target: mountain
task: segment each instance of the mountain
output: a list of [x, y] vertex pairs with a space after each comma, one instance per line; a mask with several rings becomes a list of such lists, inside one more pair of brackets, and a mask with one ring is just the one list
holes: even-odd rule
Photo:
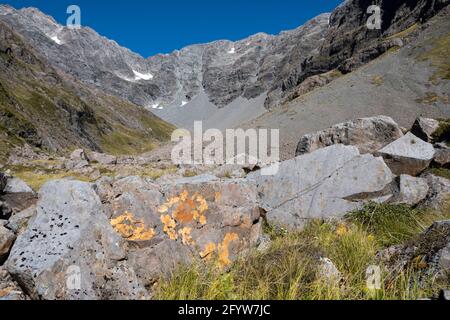
[[[246, 106], [251, 107], [253, 98], [264, 101], [267, 92], [272, 91], [294, 70], [300, 67], [301, 61], [316, 51], [328, 26], [329, 14], [323, 14], [295, 30], [283, 32], [276, 36], [260, 33], [238, 42], [218, 41], [207, 44], [193, 45], [167, 55], [159, 55], [145, 59], [136, 54], [101, 36], [87, 26], [77, 30], [71, 30], [56, 23], [52, 18], [33, 8], [16, 10], [8, 6], [0, 6], [0, 20], [4, 21], [20, 34], [41, 54], [55, 66], [83, 82], [142, 106], [149, 108], [164, 119], [180, 126], [190, 126], [193, 119], [179, 114], [188, 113], [182, 110], [199, 109], [210, 118], [238, 99]], [[263, 113], [265, 108], [257, 108], [253, 112]]]
[[[54, 68], [74, 81], [83, 83], [86, 88], [112, 95], [148, 110], [175, 126], [191, 128], [195, 120], [202, 120], [205, 128], [231, 128], [246, 124], [285, 128], [282, 113], [296, 99], [337, 81], [342, 84], [342, 75], [365, 72], [358, 69], [371, 62], [382, 60], [400, 48], [421, 45], [415, 41], [426, 27], [427, 22], [448, 6], [450, 0], [401, 0], [385, 1], [349, 0], [344, 2], [330, 14], [323, 14], [309, 21], [299, 28], [274, 35], [260, 33], [236, 42], [222, 40], [206, 44], [192, 45], [170, 54], [160, 54], [146, 59], [110, 40], [103, 37], [87, 26], [77, 30], [63, 27], [53, 19], [33, 7], [17, 10], [9, 6], [0, 5], [0, 20], [20, 35], [26, 43]], [[299, 134], [308, 128], [314, 131], [341, 120], [349, 120], [350, 115], [373, 115], [384, 109], [371, 106], [364, 107], [364, 101], [345, 94], [345, 101], [316, 99], [309, 110], [302, 113], [301, 122], [291, 115], [296, 127], [287, 126], [290, 135]], [[389, 104], [391, 96], [404, 97], [395, 102], [401, 108], [390, 108], [394, 117], [403, 108], [408, 108], [405, 126], [423, 111], [415, 101], [428, 92], [445, 92], [446, 86], [427, 91], [428, 83], [420, 81], [419, 89], [410, 89], [418, 80], [414, 77], [408, 77], [406, 73], [414, 64], [409, 58], [394, 62], [404, 67], [396, 69], [403, 86], [392, 86], [392, 92], [382, 98], [383, 104]], [[373, 4], [380, 5], [383, 21], [381, 30], [370, 30], [365, 26], [370, 15], [366, 9]], [[315, 112], [321, 109], [322, 101], [328, 101], [329, 109], [338, 108], [336, 114], [321, 114], [318, 121], [313, 121]], [[356, 92], [374, 92], [380, 88], [366, 88], [357, 76], [353, 85]], [[431, 115], [443, 117], [447, 115], [445, 102], [437, 101], [438, 107]], [[433, 67], [425, 64], [418, 74], [426, 74]], [[411, 103], [411, 91], [419, 92]], [[346, 93], [350, 87], [344, 85], [340, 90]], [[254, 119], [271, 119], [266, 121]]]
[[[403, 127], [409, 128], [418, 116], [437, 118], [450, 118], [449, 94], [450, 90], [450, 7], [447, 6], [429, 20], [415, 23], [408, 28], [396, 34], [383, 36], [376, 40], [376, 46], [383, 47], [383, 43], [398, 43], [380, 54], [377, 50], [365, 52], [377, 52], [376, 58], [372, 58], [368, 63], [362, 64], [368, 56], [363, 52], [356, 53], [348, 60], [340, 59], [342, 68], [353, 65], [352, 72], [336, 71], [337, 77], [331, 82], [327, 82], [327, 76], [330, 72], [311, 76], [304, 81], [299, 80], [300, 85], [290, 90], [291, 94], [282, 106], [271, 111], [246, 124], [245, 127], [264, 127], [280, 129], [280, 135], [283, 158], [288, 159], [294, 156], [299, 137], [311, 132], [328, 128], [336, 123], [343, 122], [353, 119], [383, 114], [392, 117]], [[316, 72], [324, 72], [328, 69], [336, 66], [333, 62], [333, 57], [328, 56], [326, 60], [329, 66], [316, 69]], [[315, 62], [311, 62], [311, 66], [319, 61], [317, 57]]]
[[60, 151], [72, 149], [77, 146], [105, 152], [125, 154], [147, 151], [169, 138], [172, 127], [143, 108], [89, 87], [60, 72], [41, 56], [6, 24], [0, 21], [0, 158], [3, 162], [12, 148], [26, 143], [32, 146], [53, 151]]

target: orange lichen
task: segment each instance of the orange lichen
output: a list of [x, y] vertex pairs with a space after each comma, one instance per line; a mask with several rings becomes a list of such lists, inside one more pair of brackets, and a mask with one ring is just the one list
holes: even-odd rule
[[161, 221], [163, 224], [164, 225], [163, 230], [169, 237], [172, 240], [177, 240], [178, 236], [176, 230], [175, 231], [176, 226], [176, 222], [172, 218], [170, 215], [165, 215], [161, 216]]
[[219, 192], [215, 192], [215, 201], [216, 203], [220, 202], [221, 198], [222, 198], [222, 194]]
[[182, 242], [185, 245], [192, 245], [195, 243], [191, 236], [191, 234], [192, 228], [186, 227], [178, 231], [179, 235], [181, 236]]
[[172, 213], [172, 218], [180, 223], [189, 223], [197, 220], [200, 224], [205, 225], [206, 223], [206, 218], [205, 213], [209, 208], [206, 199], [202, 196], [198, 194], [194, 194], [192, 197], [189, 197], [189, 192], [185, 190], [179, 196], [170, 198], [169, 200], [158, 208], [158, 212], [162, 214], [168, 213], [174, 206], [175, 208]]
[[210, 243], [205, 246], [204, 250], [199, 253], [201, 258], [204, 259], [210, 259], [213, 253], [215, 252], [216, 248], [216, 244], [212, 243]]
[[132, 213], [126, 212], [124, 214], [116, 218], [111, 220], [110, 222], [115, 231], [119, 233], [122, 237], [131, 241], [147, 241], [152, 239], [156, 234], [154, 229], [146, 227], [143, 221], [135, 219]]
[[180, 222], [181, 223], [189, 223], [193, 221], [195, 216], [195, 211], [196, 206], [193, 200], [191, 199], [186, 199], [186, 200], [180, 203], [177, 207], [173, 213], [173, 218]]
[[227, 233], [224, 238], [223, 242], [222, 243], [218, 245], [218, 258], [219, 264], [223, 267], [225, 267], [231, 264], [231, 260], [229, 258], [229, 246], [232, 241], [236, 241], [240, 239], [236, 233]]

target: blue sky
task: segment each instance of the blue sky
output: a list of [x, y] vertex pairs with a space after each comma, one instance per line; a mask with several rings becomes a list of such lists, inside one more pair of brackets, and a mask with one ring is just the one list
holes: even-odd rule
[[52, 16], [60, 23], [65, 23], [67, 17], [66, 10], [68, 5], [75, 4], [80, 6], [82, 14], [82, 25], [91, 27], [101, 34], [146, 57], [159, 53], [167, 53], [190, 44], [208, 42], [221, 39], [238, 40], [258, 32], [276, 34], [283, 30], [296, 28], [311, 18], [321, 13], [331, 11], [343, 0], [190, 0], [113, 0], [0, 0], [1, 3], [6, 3], [18, 8], [33, 6]]

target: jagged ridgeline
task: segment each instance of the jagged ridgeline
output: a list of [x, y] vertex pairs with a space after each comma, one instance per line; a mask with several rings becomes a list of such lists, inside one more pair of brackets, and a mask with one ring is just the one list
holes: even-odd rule
[[25, 144], [53, 151], [63, 151], [77, 146], [115, 154], [132, 154], [148, 151], [169, 138], [173, 127], [144, 109], [131, 103], [89, 88], [55, 69], [43, 58], [24, 42], [22, 38], [4, 23], [0, 22], [0, 159], [3, 163], [11, 148]]

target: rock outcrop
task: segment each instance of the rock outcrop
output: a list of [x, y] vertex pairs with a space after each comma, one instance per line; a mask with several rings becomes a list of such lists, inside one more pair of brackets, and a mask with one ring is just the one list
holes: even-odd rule
[[429, 186], [426, 179], [413, 177], [406, 175], [402, 175], [398, 178], [399, 182], [399, 189], [398, 194], [396, 194], [393, 202], [396, 203], [409, 205], [414, 206], [418, 204], [425, 199], [428, 195], [430, 187]]
[[364, 118], [336, 125], [328, 129], [311, 134], [306, 135], [301, 138], [298, 144], [296, 152], [296, 156], [311, 152], [321, 148], [336, 144], [352, 145], [357, 147], [361, 154], [368, 153], [373, 153], [394, 141], [402, 137], [403, 133], [397, 123], [391, 118], [384, 116], [377, 116], [379, 117]]
[[391, 171], [386, 165], [382, 158], [377, 158], [369, 154], [361, 155], [355, 146], [334, 145], [329, 147], [280, 163], [278, 173], [273, 176], [262, 176], [260, 172], [252, 173], [249, 178], [255, 181], [257, 186], [262, 208], [266, 211], [267, 220], [272, 223], [294, 229], [302, 228], [310, 219], [341, 217], [345, 214], [360, 207], [366, 201], [386, 201], [392, 196], [388, 188], [394, 177]]
[[411, 133], [423, 140], [427, 142], [433, 142], [434, 140], [434, 135], [438, 129], [440, 125], [439, 121], [434, 119], [419, 117], [415, 122], [411, 130]]

